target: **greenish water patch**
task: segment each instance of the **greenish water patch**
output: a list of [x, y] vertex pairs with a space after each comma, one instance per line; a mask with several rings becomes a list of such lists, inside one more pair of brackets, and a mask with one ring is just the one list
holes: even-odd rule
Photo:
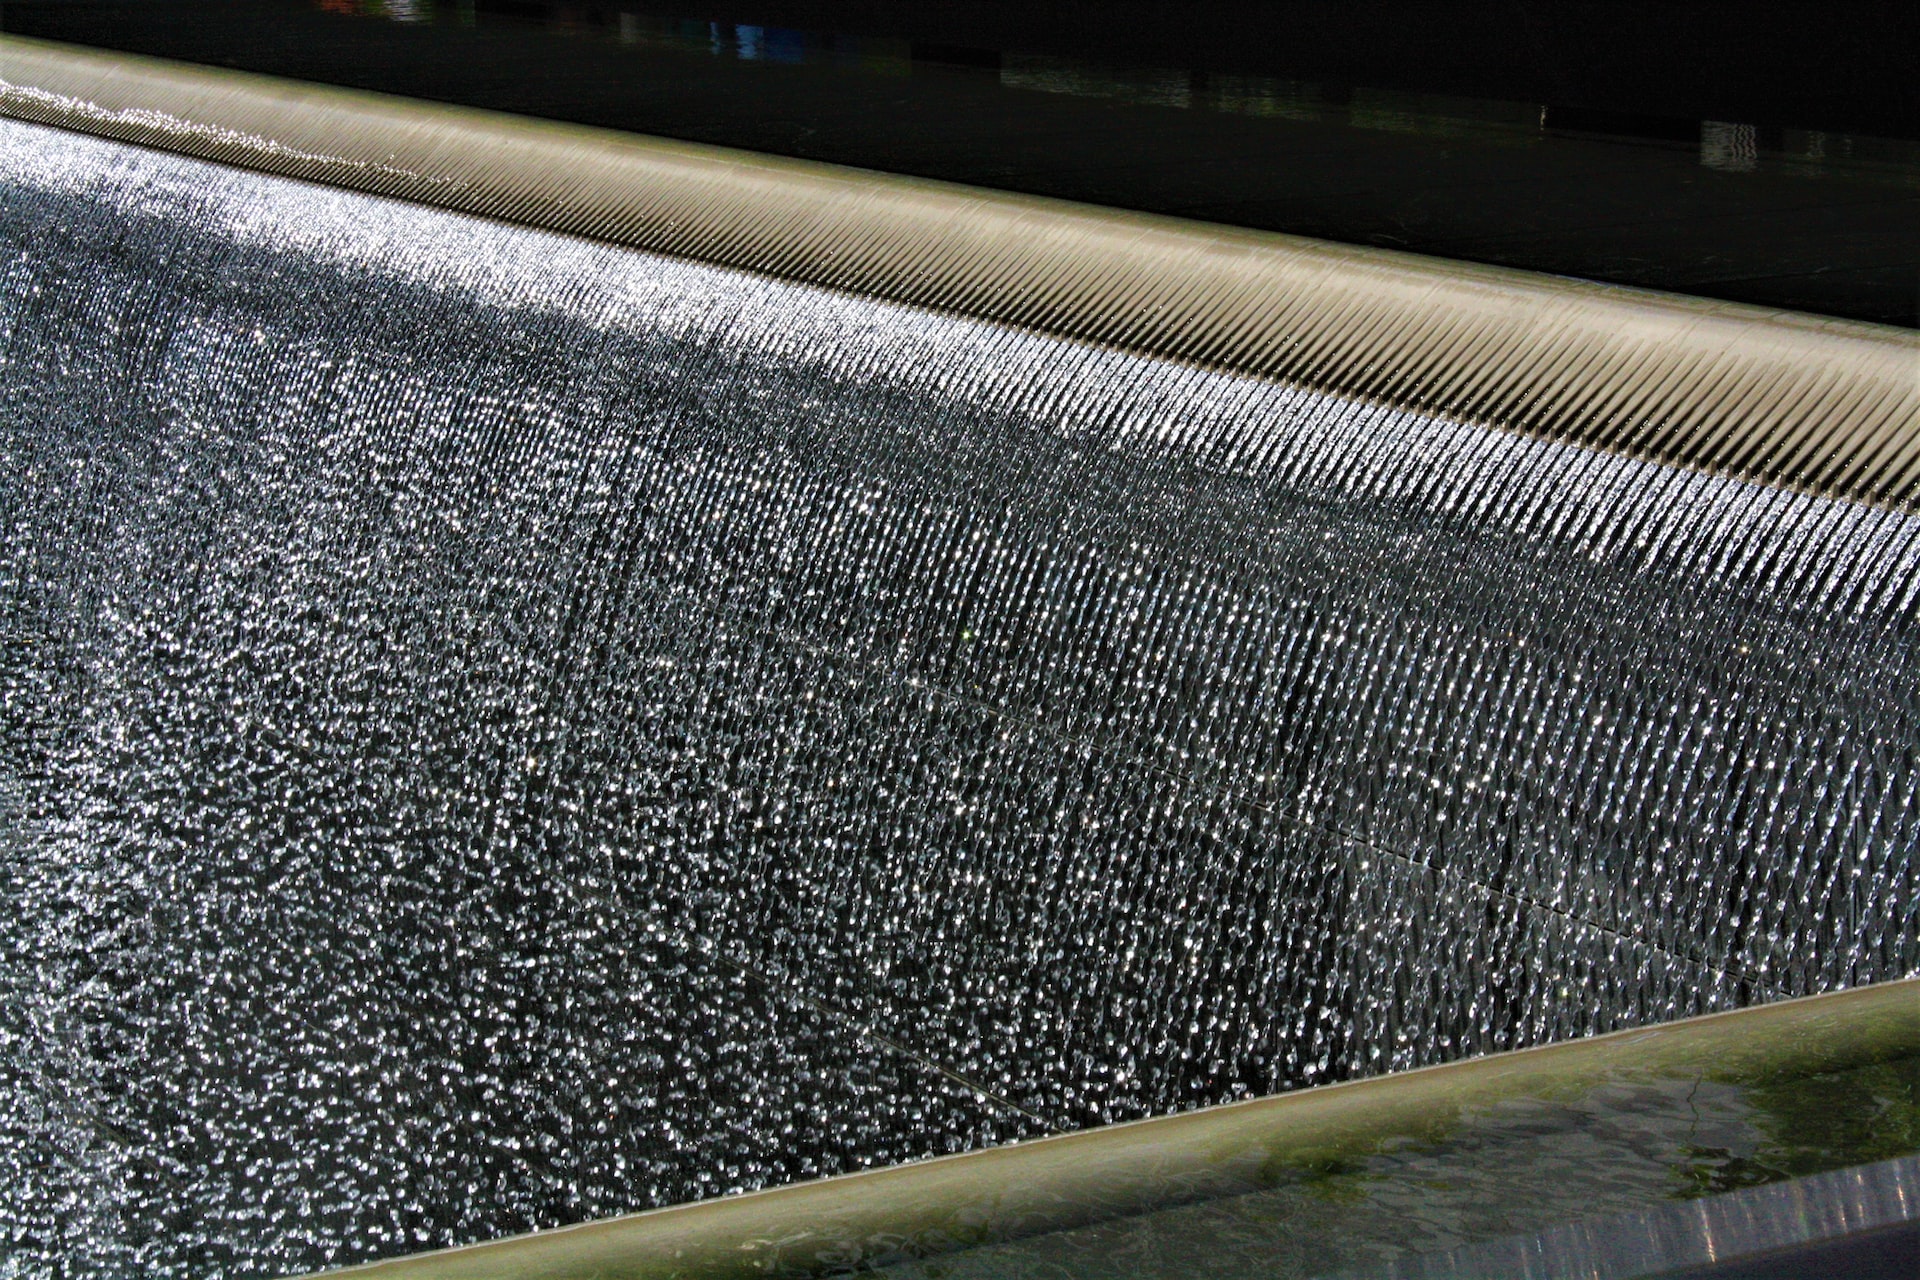
[[1739, 1082], [1698, 1075], [1612, 1079], [1550, 1097], [1521, 1097], [1459, 1112], [1360, 1152], [1313, 1152], [1270, 1163], [1262, 1172], [1273, 1184], [1258, 1192], [1169, 1208], [891, 1268], [893, 1280], [1089, 1280], [1096, 1277], [1308, 1277], [1380, 1267], [1408, 1257], [1920, 1152], [1920, 1055], [1907, 1054], [1838, 1071], [1804, 1074], [1782, 1071]]
[[1673, 1168], [1680, 1197], [1711, 1195], [1819, 1173], [1848, 1165], [1890, 1159], [1920, 1151], [1920, 1055], [1850, 1069], [1798, 1078], [1787, 1077], [1747, 1087], [1744, 1095], [1756, 1110], [1752, 1125], [1764, 1137], [1750, 1153], [1703, 1145], [1687, 1146], [1684, 1160]]

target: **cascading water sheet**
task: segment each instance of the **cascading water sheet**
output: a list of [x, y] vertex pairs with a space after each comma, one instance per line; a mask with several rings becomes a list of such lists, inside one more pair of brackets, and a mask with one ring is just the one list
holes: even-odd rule
[[938, 314], [0, 122], [0, 692], [0, 1199], [18, 1274], [259, 1276], [354, 1261], [1902, 975], [1916, 969], [1917, 530], [1913, 518]]

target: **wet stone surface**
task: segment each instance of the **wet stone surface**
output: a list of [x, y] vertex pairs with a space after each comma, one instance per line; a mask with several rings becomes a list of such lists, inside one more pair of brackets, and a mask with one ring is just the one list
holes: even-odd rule
[[0, 1177], [7, 1265], [17, 1274], [270, 1276], [1891, 977], [1918, 967], [1914, 521], [997, 328], [160, 156], [24, 125], [0, 124]]

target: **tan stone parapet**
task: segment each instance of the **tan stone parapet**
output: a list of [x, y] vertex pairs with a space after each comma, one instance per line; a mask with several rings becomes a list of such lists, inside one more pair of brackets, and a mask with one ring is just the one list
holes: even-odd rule
[[35, 41], [0, 35], [0, 113], [185, 154], [787, 278], [1279, 379], [1542, 437], [1854, 500], [1911, 508], [1920, 494], [1920, 336], [1909, 331], [1088, 206]]

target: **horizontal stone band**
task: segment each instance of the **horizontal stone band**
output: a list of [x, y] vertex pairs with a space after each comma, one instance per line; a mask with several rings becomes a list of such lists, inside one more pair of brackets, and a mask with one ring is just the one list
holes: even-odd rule
[[1847, 499], [1911, 509], [1920, 490], [1920, 335], [1898, 330], [1016, 195], [0, 36], [0, 113], [208, 159], [690, 258], [1293, 382], [1541, 437]]

